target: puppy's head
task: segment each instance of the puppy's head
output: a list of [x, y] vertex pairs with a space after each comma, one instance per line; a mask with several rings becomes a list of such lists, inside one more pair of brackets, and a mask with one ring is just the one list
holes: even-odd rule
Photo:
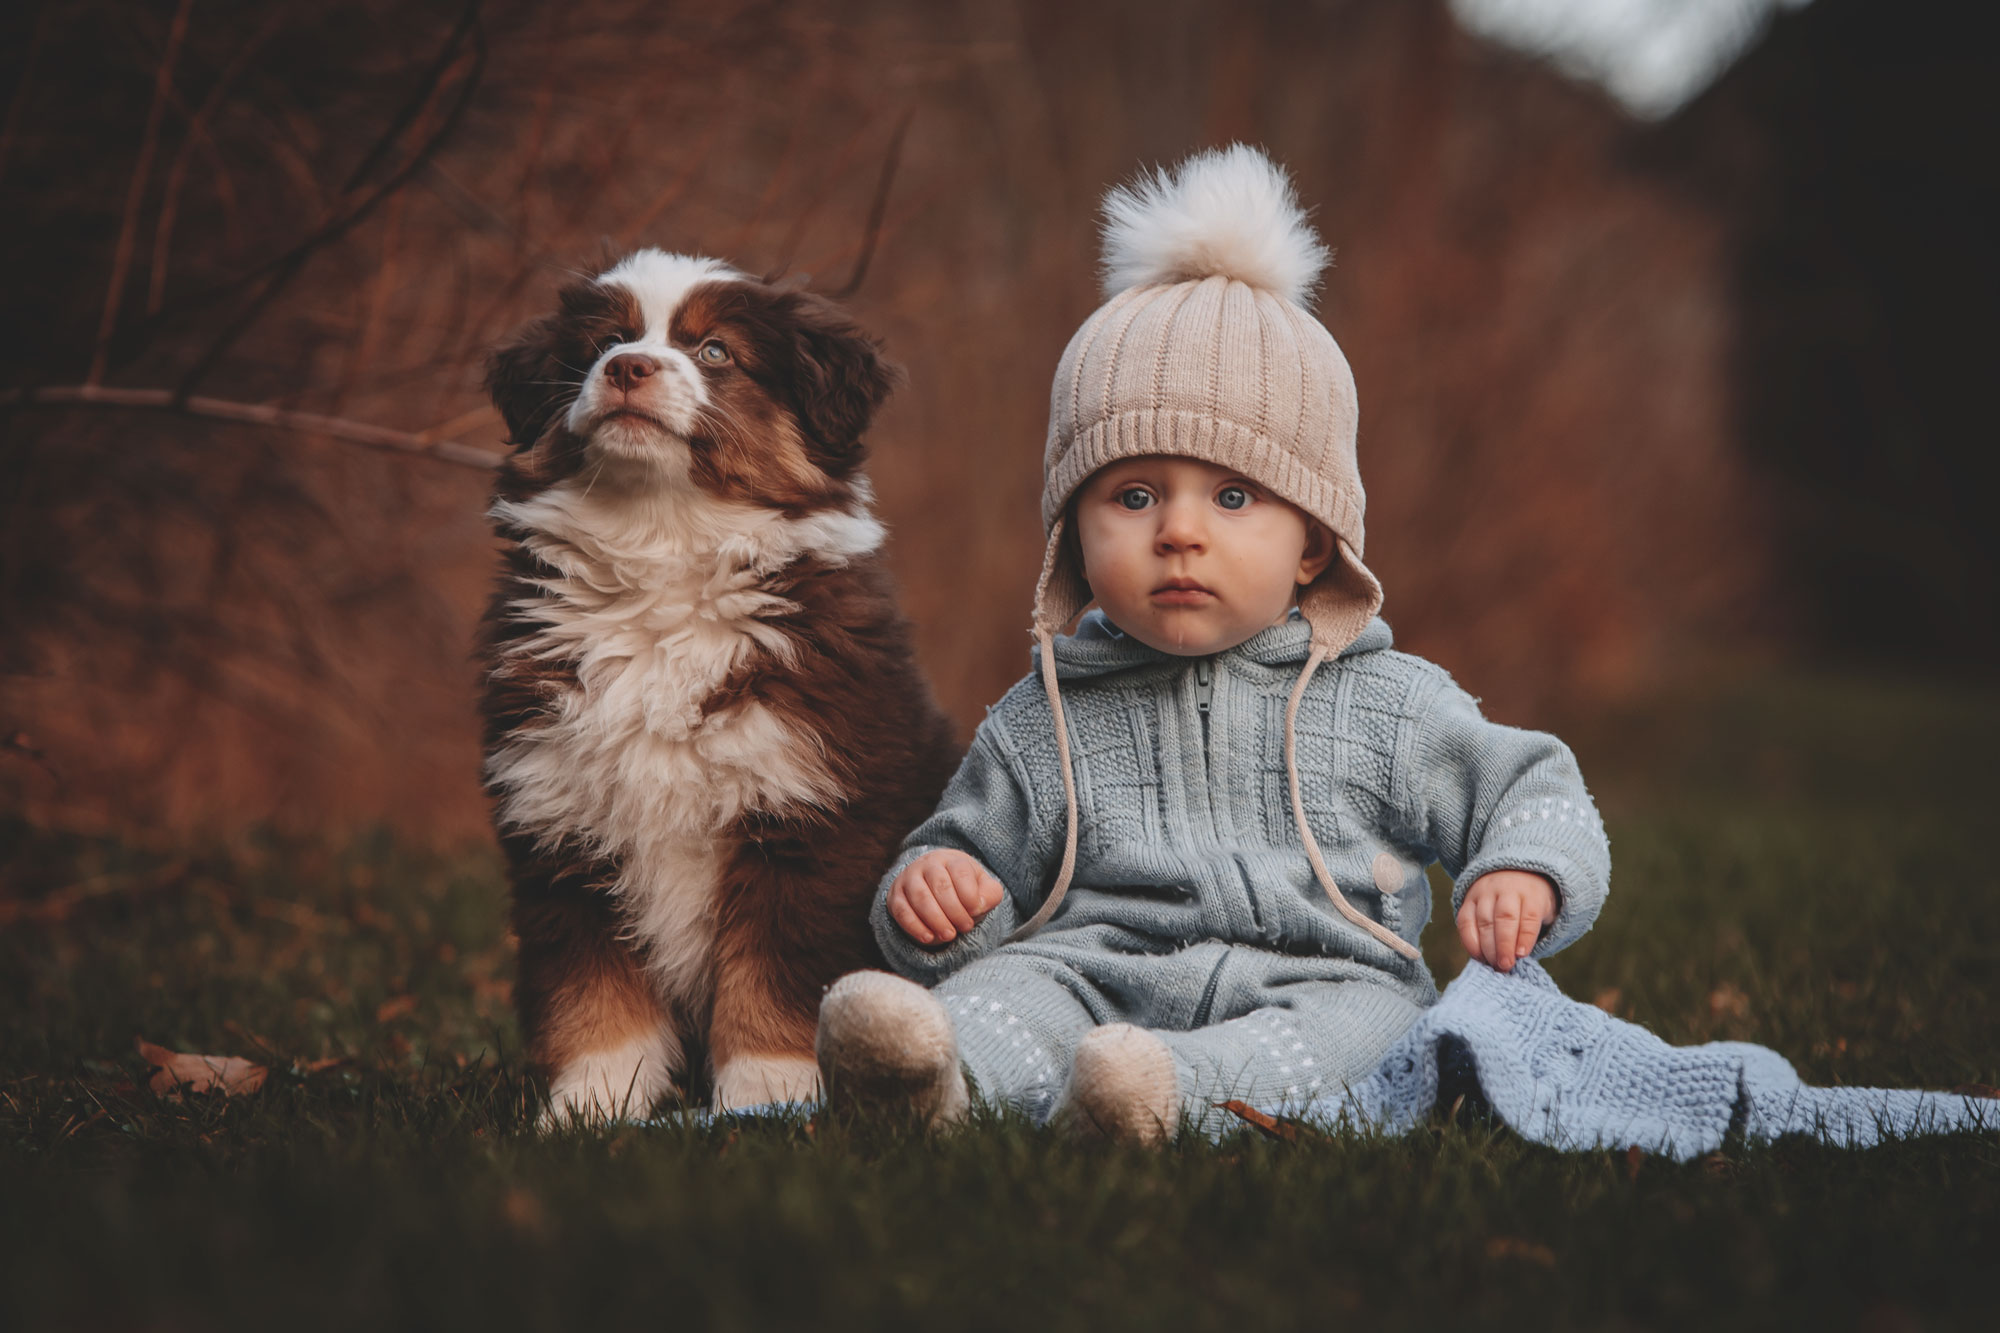
[[865, 451], [861, 435], [897, 377], [875, 343], [824, 297], [756, 282], [716, 261], [649, 250], [636, 252], [602, 273], [563, 290], [557, 311], [529, 326], [491, 357], [487, 385], [517, 448], [500, 482], [508, 498], [524, 498], [588, 470], [592, 484], [637, 489], [692, 487], [721, 498], [797, 513], [846, 503]]

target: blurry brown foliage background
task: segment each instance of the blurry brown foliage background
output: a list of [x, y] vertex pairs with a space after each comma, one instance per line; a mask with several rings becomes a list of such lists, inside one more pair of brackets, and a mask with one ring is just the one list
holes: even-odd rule
[[[501, 429], [479, 390], [484, 350], [546, 305], [563, 279], [639, 244], [705, 253], [835, 290], [874, 246], [852, 308], [909, 373], [872, 435], [874, 476], [905, 601], [938, 694], [966, 728], [1024, 667], [1047, 386], [1064, 341], [1096, 303], [1094, 207], [1106, 185], [1204, 144], [1254, 140], [1290, 166], [1337, 258], [1318, 311], [1350, 356], [1360, 388], [1370, 550], [1400, 643], [1444, 663], [1502, 719], [1532, 723], [1751, 661], [1877, 660], [1978, 671], [1994, 644], [1995, 557], [1973, 471], [1992, 437], [1972, 387], [1993, 351], [1990, 171], [1964, 157], [1994, 117], [1951, 7], [1818, 0], [1668, 124], [1637, 125], [1595, 91], [1466, 36], [1436, 0], [1241, 4], [871, 0], [834, 4], [251, 3], [108, 0], [23, 7], [0, 20], [2, 385], [76, 385], [102, 357], [104, 382], [275, 405], [498, 449]], [[481, 832], [470, 644], [490, 573], [485, 472], [327, 437], [162, 412], [19, 403], [0, 411], [0, 690], [0, 806], [51, 822], [119, 827], [351, 827], [376, 820], [442, 842]], [[866, 218], [906, 117], [879, 234]], [[126, 253], [107, 341], [105, 291]]]

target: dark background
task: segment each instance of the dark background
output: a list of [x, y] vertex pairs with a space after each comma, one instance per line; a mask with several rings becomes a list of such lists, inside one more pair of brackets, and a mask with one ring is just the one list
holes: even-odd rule
[[1719, 680], [1851, 672], [1990, 686], [1996, 636], [1996, 526], [1985, 517], [1996, 338], [1994, 25], [1976, 4], [1823, 0], [1786, 15], [1714, 86], [1663, 123], [1635, 120], [1596, 89], [1470, 36], [1433, 0], [1228, 5], [1016, 2], [769, 4], [142, 3], [11, 6], [0, 20], [0, 386], [0, 808], [44, 824], [118, 831], [389, 826], [442, 843], [482, 833], [470, 644], [491, 564], [482, 469], [366, 447], [317, 430], [230, 424], [206, 415], [20, 399], [92, 382], [315, 413], [496, 449], [501, 430], [478, 390], [484, 349], [545, 306], [567, 274], [642, 243], [711, 254], [837, 291], [868, 261], [850, 304], [910, 374], [873, 433], [873, 473], [925, 666], [963, 727], [1024, 668], [1048, 379], [1067, 337], [1095, 305], [1094, 206], [1107, 184], [1203, 145], [1253, 140], [1289, 166], [1337, 258], [1319, 307], [1359, 380], [1370, 549], [1401, 644], [1444, 663], [1503, 720], [1561, 727]]

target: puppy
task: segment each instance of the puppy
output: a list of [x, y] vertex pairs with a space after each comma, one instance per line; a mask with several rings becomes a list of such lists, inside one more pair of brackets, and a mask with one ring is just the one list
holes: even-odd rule
[[543, 1124], [634, 1114], [705, 1083], [716, 1108], [817, 1096], [814, 1036], [821, 991], [842, 973], [880, 964], [867, 921], [871, 895], [903, 835], [930, 813], [958, 757], [952, 731], [918, 670], [879, 555], [885, 532], [871, 513], [862, 434], [895, 378], [876, 345], [822, 297], [762, 284], [714, 260], [643, 250], [561, 293], [558, 309], [491, 356], [488, 386], [513, 443], [490, 514], [504, 549], [501, 583], [484, 625], [486, 783], [511, 873], [519, 957], [518, 1006], [531, 1056], [552, 1094]]

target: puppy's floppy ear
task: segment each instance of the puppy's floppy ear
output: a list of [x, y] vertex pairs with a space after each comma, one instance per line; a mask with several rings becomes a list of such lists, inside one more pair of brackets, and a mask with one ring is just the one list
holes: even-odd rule
[[787, 293], [792, 318], [794, 350], [793, 405], [824, 464], [853, 466], [861, 460], [860, 438], [879, 406], [898, 382], [902, 372], [883, 357], [879, 344], [855, 325], [832, 302], [809, 292]]
[[633, 321], [630, 296], [621, 288], [608, 288], [590, 278], [566, 285], [558, 294], [558, 312], [526, 325], [511, 342], [494, 351], [488, 360], [487, 389], [507, 424], [511, 443], [522, 448], [534, 446], [569, 406], [595, 357], [594, 341], [603, 336], [630, 337], [619, 332], [619, 324]]
[[566, 395], [559, 357], [559, 325], [555, 319], [545, 318], [527, 325], [511, 342], [494, 350], [487, 361], [486, 389], [508, 427], [509, 443], [525, 449], [538, 441], [555, 415], [556, 404]]

